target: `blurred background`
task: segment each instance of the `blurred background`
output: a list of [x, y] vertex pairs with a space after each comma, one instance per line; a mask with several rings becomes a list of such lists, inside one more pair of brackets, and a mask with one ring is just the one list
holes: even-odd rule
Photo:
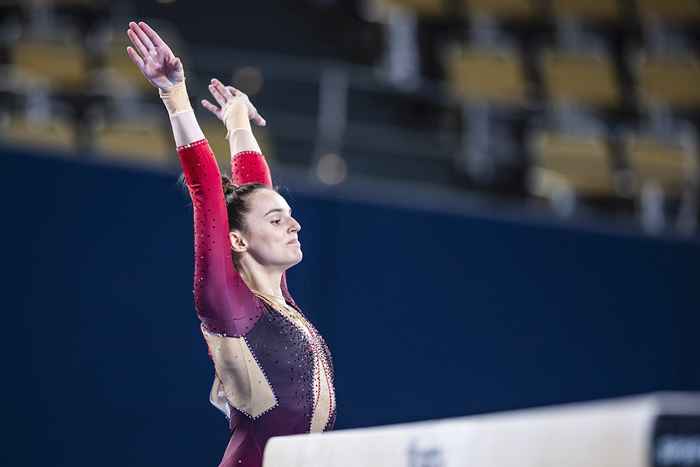
[[[662, 390], [699, 390], [700, 269], [698, 130], [700, 119], [700, 0], [259, 0], [255, 2], [0, 0], [0, 190], [6, 211], [1, 237], [4, 247], [5, 377], [1, 392], [6, 405], [6, 448], [0, 451], [1, 466], [216, 465], [229, 438], [225, 420], [207, 401], [213, 372], [192, 306], [192, 217], [189, 198], [177, 181], [180, 171], [166, 113], [156, 93], [125, 55], [127, 21], [147, 19], [183, 60], [193, 104], [208, 96], [206, 84], [214, 76], [247, 92], [269, 123], [256, 131], [279, 185], [300, 219], [305, 260], [288, 274], [292, 293], [328, 341], [335, 358], [339, 429], [450, 417]], [[199, 106], [197, 115], [225, 173], [230, 166], [224, 127]]]

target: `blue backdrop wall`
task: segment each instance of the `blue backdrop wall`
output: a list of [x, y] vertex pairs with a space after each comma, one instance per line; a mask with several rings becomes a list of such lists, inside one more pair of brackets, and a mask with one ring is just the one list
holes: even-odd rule
[[[290, 193], [288, 198], [302, 224], [303, 262], [288, 274], [295, 297], [328, 340], [335, 358], [339, 429], [454, 416], [667, 389], [700, 390], [698, 356], [700, 248], [697, 242], [648, 239], [631, 235], [596, 233], [475, 216], [459, 216]], [[2, 386], [7, 446], [0, 464], [11, 466], [90, 466], [216, 465], [228, 439], [226, 421], [206, 400], [213, 374], [192, 306], [192, 231], [190, 201], [174, 176], [90, 165], [5, 151], [0, 160], [5, 213], [2, 230], [5, 376]]]

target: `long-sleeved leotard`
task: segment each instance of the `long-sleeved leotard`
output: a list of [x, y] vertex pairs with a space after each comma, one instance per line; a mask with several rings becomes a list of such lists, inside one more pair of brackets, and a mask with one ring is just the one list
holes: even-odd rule
[[[283, 276], [281, 287], [287, 303], [283, 304], [249, 289], [235, 269], [232, 261], [226, 208], [218, 165], [205, 139], [177, 148], [194, 209], [195, 243], [195, 278], [194, 283], [195, 305], [216, 371], [210, 398], [212, 403], [229, 417], [233, 434], [220, 465], [258, 467], [262, 462], [262, 452], [267, 441], [272, 436], [324, 431], [332, 428], [335, 420], [335, 401], [331, 355], [323, 339], [303, 315], [289, 293]], [[270, 172], [262, 154], [247, 150], [232, 157], [232, 179], [236, 184], [259, 183], [271, 186]]]

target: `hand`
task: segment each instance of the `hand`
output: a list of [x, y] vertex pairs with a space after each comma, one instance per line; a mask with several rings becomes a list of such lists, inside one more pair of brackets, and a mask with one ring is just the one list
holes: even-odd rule
[[127, 46], [127, 52], [129, 56], [150, 83], [165, 92], [175, 85], [184, 81], [184, 70], [180, 59], [176, 57], [168, 46], [153, 29], [144, 22], [130, 22], [127, 34], [135, 49]]
[[226, 124], [224, 120], [225, 116], [225, 111], [228, 106], [237, 105], [245, 106], [248, 114], [248, 118], [254, 122], [259, 126], [266, 126], [266, 121], [259, 113], [249, 100], [248, 96], [239, 90], [231, 86], [224, 86], [218, 79], [212, 79], [208, 89], [220, 107], [218, 107], [205, 99], [201, 101], [203, 107], [204, 107]]

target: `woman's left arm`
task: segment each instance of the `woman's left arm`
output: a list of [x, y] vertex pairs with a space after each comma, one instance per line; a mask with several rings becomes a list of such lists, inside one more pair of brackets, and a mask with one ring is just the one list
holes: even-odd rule
[[258, 112], [245, 94], [232, 87], [223, 85], [219, 80], [213, 79], [209, 87], [209, 91], [218, 103], [219, 107], [206, 100], [202, 100], [202, 105], [220, 119], [226, 125], [231, 157], [231, 177], [234, 184], [259, 183], [272, 187], [271, 173], [264, 156], [253, 134], [250, 122], [251, 120], [261, 126], [265, 126], [266, 122]]
[[[225, 86], [218, 80], [212, 79], [209, 87], [209, 91], [218, 103], [219, 107], [206, 100], [201, 102], [204, 107], [211, 112], [224, 123], [228, 131], [227, 138], [229, 142], [231, 158], [231, 178], [234, 184], [239, 185], [247, 183], [260, 183], [272, 188], [271, 172], [263, 154], [253, 134], [250, 122], [251, 120], [260, 126], [265, 126], [266, 122], [244, 93], [230, 86]], [[289, 292], [285, 272], [282, 276], [281, 283], [282, 292], [289, 300], [294, 301]]]

